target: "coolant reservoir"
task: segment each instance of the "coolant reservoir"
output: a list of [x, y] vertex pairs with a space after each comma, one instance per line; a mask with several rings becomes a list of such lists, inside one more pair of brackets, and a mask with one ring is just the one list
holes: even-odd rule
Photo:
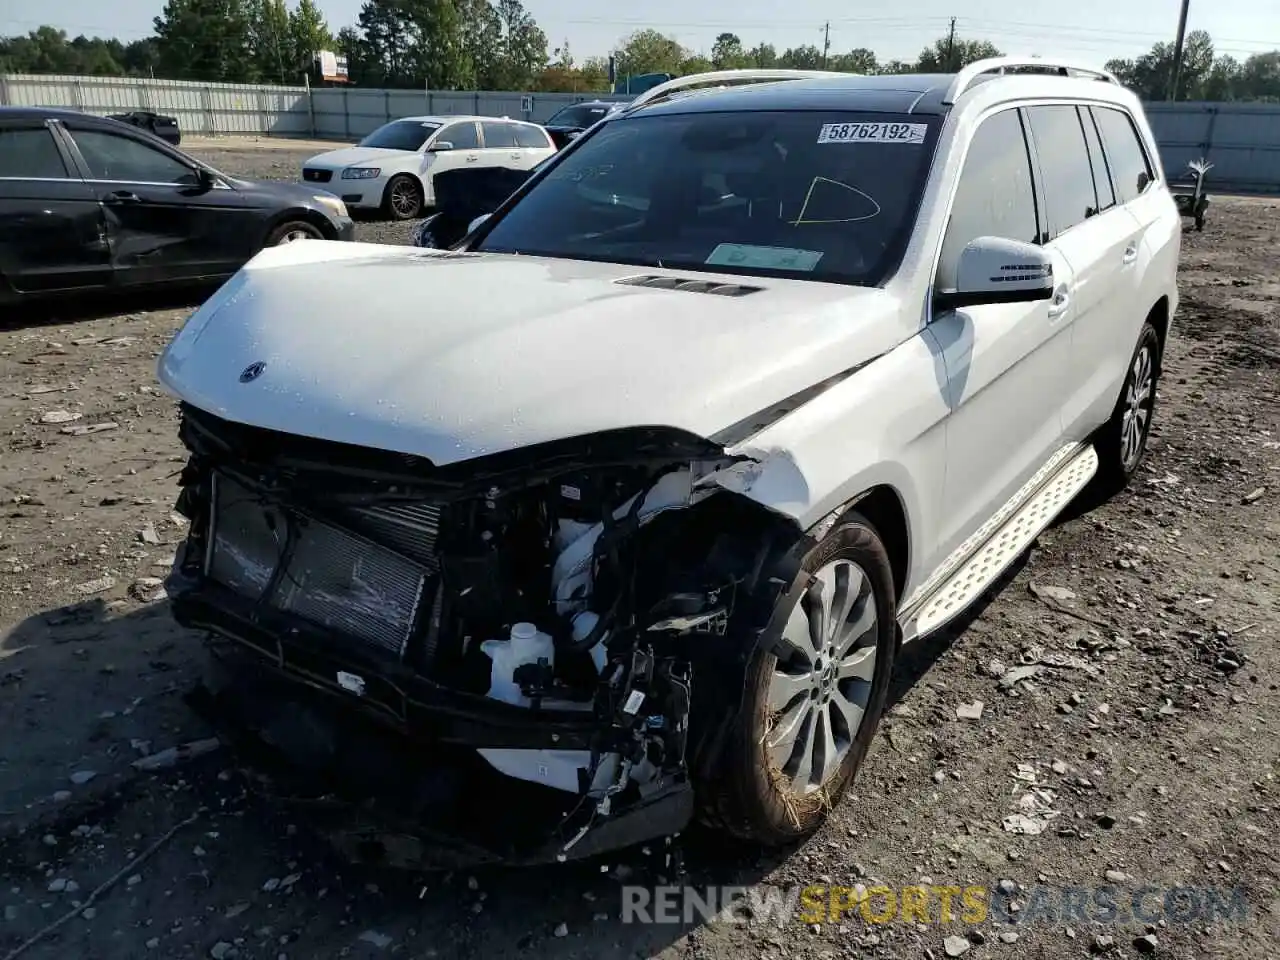
[[481, 650], [492, 659], [490, 697], [521, 706], [528, 706], [531, 702], [522, 692], [514, 677], [516, 670], [522, 666], [544, 660], [550, 665], [554, 665], [554, 641], [550, 635], [539, 631], [533, 623], [517, 623], [512, 626], [509, 640], [486, 640], [481, 645]]

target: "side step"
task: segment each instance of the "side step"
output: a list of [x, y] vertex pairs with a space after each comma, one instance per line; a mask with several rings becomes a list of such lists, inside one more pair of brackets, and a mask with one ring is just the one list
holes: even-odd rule
[[1034, 541], [1084, 488], [1097, 472], [1099, 461], [1093, 446], [1084, 446], [1063, 462], [1056, 471], [1041, 481], [1028, 498], [988, 532], [980, 544], [950, 575], [904, 612], [901, 624], [904, 642], [921, 637], [941, 627], [973, 603]]

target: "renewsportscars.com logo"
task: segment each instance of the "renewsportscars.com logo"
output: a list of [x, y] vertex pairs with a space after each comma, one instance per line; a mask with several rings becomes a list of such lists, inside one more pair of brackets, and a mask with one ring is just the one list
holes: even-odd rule
[[991, 921], [1017, 925], [1040, 923], [1095, 923], [1107, 925], [1243, 922], [1249, 917], [1243, 889], [1193, 886], [1034, 886], [1008, 893], [983, 886], [913, 885], [898, 887], [857, 884], [850, 886], [810, 885], [785, 888], [766, 885], [693, 887], [683, 886], [622, 886], [622, 923], [692, 924], [696, 922], [793, 924], [835, 923], [856, 918], [870, 924], [908, 923], [976, 925]]

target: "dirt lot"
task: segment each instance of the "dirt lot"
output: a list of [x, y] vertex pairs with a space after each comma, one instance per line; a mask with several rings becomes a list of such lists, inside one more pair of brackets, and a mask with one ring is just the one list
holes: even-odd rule
[[[980, 611], [951, 633], [906, 654], [892, 712], [854, 790], [818, 837], [782, 858], [722, 850], [695, 837], [689, 854], [690, 884], [1012, 885], [1025, 922], [956, 918], [872, 923], [857, 909], [836, 923], [639, 925], [619, 923], [621, 877], [650, 881], [643, 857], [551, 870], [410, 877], [350, 868], [325, 855], [305, 826], [248, 797], [231, 758], [220, 752], [154, 775], [131, 769], [137, 757], [207, 735], [180, 699], [200, 671], [196, 642], [172, 625], [156, 589], [184, 527], [170, 509], [181, 461], [173, 404], [154, 389], [153, 361], [190, 308], [114, 311], [74, 322], [0, 324], [0, 830], [0, 952], [4, 955], [78, 905], [85, 909], [21, 953], [25, 957], [667, 957], [1085, 957], [1091, 953], [1198, 958], [1274, 957], [1280, 926], [1280, 691], [1280, 203], [1220, 199], [1203, 234], [1185, 235], [1180, 312], [1147, 466], [1131, 492], [1057, 525]], [[1093, 887], [1156, 888], [1140, 921], [1103, 925], [1039, 902], [1033, 888]], [[292, 178], [309, 150], [201, 147], [203, 157], [238, 175]], [[1195, 908], [1207, 887], [1244, 891], [1244, 922], [1212, 921]], [[404, 243], [407, 225], [360, 224], [360, 238]], [[1194, 889], [1162, 917], [1162, 892], [1173, 886]], [[1005, 670], [1023, 663], [1033, 676], [1011, 687]], [[958, 706], [983, 701], [980, 719], [959, 719]]]

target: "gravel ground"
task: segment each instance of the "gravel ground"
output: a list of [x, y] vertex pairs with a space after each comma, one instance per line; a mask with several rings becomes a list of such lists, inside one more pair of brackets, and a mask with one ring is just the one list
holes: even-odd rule
[[[326, 855], [301, 819], [250, 798], [231, 759], [220, 751], [155, 774], [132, 769], [139, 756], [208, 736], [180, 699], [200, 672], [196, 642], [169, 620], [158, 582], [184, 529], [170, 507], [181, 462], [173, 404], [153, 387], [153, 361], [191, 306], [103, 304], [99, 315], [0, 325], [0, 770], [0, 952], [4, 957], [67, 912], [75, 916], [22, 951], [22, 957], [559, 957], [838, 958], [1165, 956], [1185, 958], [1273, 958], [1280, 929], [1280, 786], [1277, 782], [1280, 588], [1280, 202], [1220, 198], [1203, 233], [1185, 235], [1182, 298], [1148, 462], [1130, 492], [1061, 521], [966, 622], [904, 655], [891, 713], [853, 790], [818, 836], [784, 857], [721, 849], [694, 835], [688, 855], [690, 884], [1003, 886], [1021, 909], [1010, 917], [954, 916], [876, 923], [857, 910], [834, 922], [621, 924], [620, 879], [653, 882], [639, 853], [588, 866], [420, 878], [351, 868]], [[1043, 902], [1044, 888], [1094, 888], [1103, 883], [1128, 892], [1153, 887], [1141, 920], [1107, 923]], [[311, 149], [199, 146], [199, 155], [238, 175], [292, 178]], [[1242, 889], [1244, 922], [1209, 921], [1191, 906], [1161, 915], [1161, 896], [1168, 887]], [[360, 223], [359, 239], [405, 243], [410, 224]], [[961, 719], [956, 709], [982, 701], [978, 719]]]

